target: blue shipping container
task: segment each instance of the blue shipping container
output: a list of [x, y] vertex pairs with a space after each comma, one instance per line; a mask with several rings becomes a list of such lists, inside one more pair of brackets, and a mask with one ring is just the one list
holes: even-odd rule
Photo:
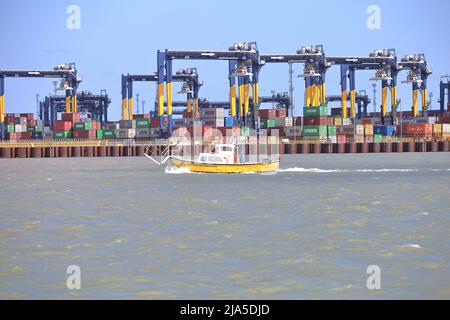
[[234, 118], [230, 117], [226, 117], [224, 123], [225, 127], [231, 127], [235, 126], [235, 122]]
[[393, 135], [395, 130], [395, 126], [389, 125], [387, 126], [374, 126], [374, 134], [382, 135], [387, 136]]

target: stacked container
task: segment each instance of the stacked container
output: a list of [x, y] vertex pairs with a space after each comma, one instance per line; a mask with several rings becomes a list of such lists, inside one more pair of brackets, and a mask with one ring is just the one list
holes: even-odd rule
[[336, 140], [336, 126], [330, 126], [332, 123], [332, 119], [327, 117], [328, 109], [326, 105], [318, 107], [305, 107], [303, 110], [303, 126], [302, 135], [304, 140], [315, 140], [324, 142], [332, 140]]
[[215, 128], [219, 128], [224, 127], [225, 112], [224, 108], [211, 108], [209, 109], [202, 109], [201, 112], [201, 118], [204, 126], [209, 126]]

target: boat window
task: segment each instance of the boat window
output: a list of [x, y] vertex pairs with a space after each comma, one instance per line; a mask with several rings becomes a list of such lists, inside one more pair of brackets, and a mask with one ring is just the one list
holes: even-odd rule
[[231, 152], [232, 150], [232, 148], [230, 147], [224, 146], [223, 148], [222, 146], [222, 151], [225, 152]]
[[207, 157], [206, 156], [202, 156], [200, 160], [202, 162], [207, 162]]

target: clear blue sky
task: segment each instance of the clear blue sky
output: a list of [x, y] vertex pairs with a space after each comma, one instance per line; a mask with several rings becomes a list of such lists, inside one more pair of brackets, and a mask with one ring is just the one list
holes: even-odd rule
[[[156, 68], [156, 53], [158, 49], [226, 49], [234, 42], [257, 41], [261, 53], [295, 53], [300, 46], [314, 44], [323, 44], [328, 55], [366, 55], [374, 49], [395, 48], [399, 57], [414, 53], [425, 53], [429, 63], [434, 72], [429, 81], [430, 90], [434, 93], [434, 108], [437, 108], [440, 76], [450, 72], [450, 47], [448, 21], [450, 14], [450, 2], [439, 0], [421, 1], [417, 0], [399, 1], [386, 0], [334, 1], [221, 1], [201, 0], [197, 1], [81, 0], [64, 1], [0, 0], [0, 69], [51, 69], [56, 64], [75, 61], [84, 81], [79, 89], [97, 92], [105, 88], [112, 97], [111, 118], [120, 119], [120, 77], [122, 73], [153, 73]], [[36, 111], [35, 94], [39, 93], [42, 97], [52, 91], [53, 86], [50, 79], [6, 79], [6, 112], [32, 112]], [[210, 100], [228, 100], [227, 62], [176, 61], [174, 70], [183, 67], [196, 66], [205, 84], [199, 95]], [[271, 90], [288, 91], [288, 67], [284, 65], [272, 65], [264, 68], [261, 75], [261, 95], [269, 95]], [[381, 7], [382, 30], [370, 30], [366, 27], [367, 7], [372, 4]], [[76, 3], [81, 9], [81, 30], [70, 30], [66, 29], [67, 7]], [[150, 82], [135, 85], [135, 93], [140, 93], [142, 98], [147, 101], [146, 109], [153, 105], [155, 88]], [[340, 94], [338, 68], [335, 67], [328, 72], [328, 94]], [[370, 78], [374, 72], [359, 72], [357, 76], [357, 88], [372, 93]], [[401, 84], [399, 92], [405, 110], [411, 105], [411, 85]], [[295, 78], [297, 110], [302, 106], [304, 81]], [[182, 100], [184, 96], [176, 95], [175, 100]], [[296, 73], [300, 74], [301, 66], [296, 66]], [[407, 74], [402, 73], [399, 80], [403, 80]]]

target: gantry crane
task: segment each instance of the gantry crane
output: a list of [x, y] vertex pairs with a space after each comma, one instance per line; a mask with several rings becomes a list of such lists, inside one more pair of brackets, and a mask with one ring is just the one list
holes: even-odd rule
[[372, 70], [376, 71], [376, 75], [372, 80], [378, 80], [382, 82], [382, 104], [381, 117], [383, 121], [387, 114], [387, 95], [389, 87], [391, 87], [391, 98], [394, 106], [396, 102], [397, 85], [395, 81], [392, 77], [393, 70], [397, 69], [397, 57], [394, 49], [385, 49], [383, 50], [376, 50], [370, 53], [368, 57], [346, 56], [348, 57], [335, 57], [331, 56], [326, 58], [327, 63], [331, 65], [340, 65], [341, 69], [341, 88], [342, 110], [342, 117], [347, 119], [347, 82], [350, 81], [350, 118], [356, 118], [356, 76], [355, 74], [357, 70]]
[[167, 112], [169, 127], [169, 134], [172, 132], [173, 126], [172, 116], [173, 112], [172, 81], [172, 68], [173, 60], [222, 60], [229, 61], [230, 96], [231, 116], [237, 118], [236, 101], [236, 77], [238, 77], [239, 87], [239, 92], [241, 104], [240, 109], [240, 116], [244, 117], [248, 115], [249, 97], [249, 87], [252, 82], [254, 104], [258, 103], [258, 77], [260, 66], [260, 59], [258, 50], [255, 42], [247, 42], [245, 43], [237, 43], [230, 47], [228, 51], [220, 51], [208, 50], [196, 51], [188, 50], [174, 51], [170, 50], [162, 51], [158, 51], [157, 57], [158, 75], [158, 116], [160, 119], [160, 126], [163, 127], [164, 107], [164, 82], [166, 82], [167, 98]]
[[294, 64], [304, 64], [304, 71], [301, 77], [305, 78], [305, 105], [308, 107], [312, 106], [315, 107], [322, 105], [326, 103], [326, 71], [330, 66], [326, 60], [324, 50], [322, 45], [314, 45], [310, 46], [304, 46], [299, 49], [296, 54], [277, 54], [261, 55], [261, 65], [276, 63], [283, 63], [291, 65]]
[[61, 78], [60, 90], [65, 90], [66, 94], [65, 100], [66, 108], [66, 112], [73, 112], [77, 110], [77, 101], [76, 94], [78, 87], [82, 80], [78, 77], [77, 70], [74, 63], [69, 63], [67, 64], [62, 64], [58, 65], [52, 70], [0, 70], [0, 121], [2, 138], [4, 138], [5, 128], [4, 119], [5, 121], [5, 97], [4, 99], [5, 91], [5, 78]]
[[426, 59], [424, 54], [416, 54], [414, 55], [408, 55], [401, 59], [396, 70], [393, 73], [393, 80], [397, 81], [396, 80], [397, 75], [400, 71], [405, 70], [409, 71], [407, 79], [401, 83], [408, 83], [412, 84], [412, 99], [413, 97], [412, 111], [413, 117], [418, 117], [418, 107], [419, 103], [418, 96], [419, 91], [421, 93], [422, 107], [423, 116], [427, 115], [428, 108], [427, 83], [428, 78], [432, 73], [432, 69], [428, 67]]
[[[102, 124], [108, 121], [108, 110], [111, 100], [107, 94], [106, 90], [102, 90], [100, 95], [95, 95], [88, 91], [84, 91], [77, 94], [77, 108], [78, 112], [89, 113], [93, 119], [100, 121]], [[47, 97], [42, 101], [40, 103], [39, 118], [44, 121], [44, 125], [52, 128], [54, 122], [57, 118], [58, 113], [65, 112], [65, 97], [63, 96], [52, 95], [52, 96]]]
[[[122, 119], [127, 120], [127, 102], [128, 104], [128, 119], [133, 120], [133, 82], [140, 82], [144, 81], [151, 82], [158, 82], [159, 78], [157, 73], [150, 75], [122, 75]], [[199, 80], [199, 77], [196, 68], [188, 68], [177, 71], [176, 74], [171, 77], [173, 82], [183, 82], [182, 90], [185, 90], [188, 96], [188, 105], [191, 106], [192, 94], [194, 98], [194, 106], [198, 98], [198, 94], [203, 82]]]

